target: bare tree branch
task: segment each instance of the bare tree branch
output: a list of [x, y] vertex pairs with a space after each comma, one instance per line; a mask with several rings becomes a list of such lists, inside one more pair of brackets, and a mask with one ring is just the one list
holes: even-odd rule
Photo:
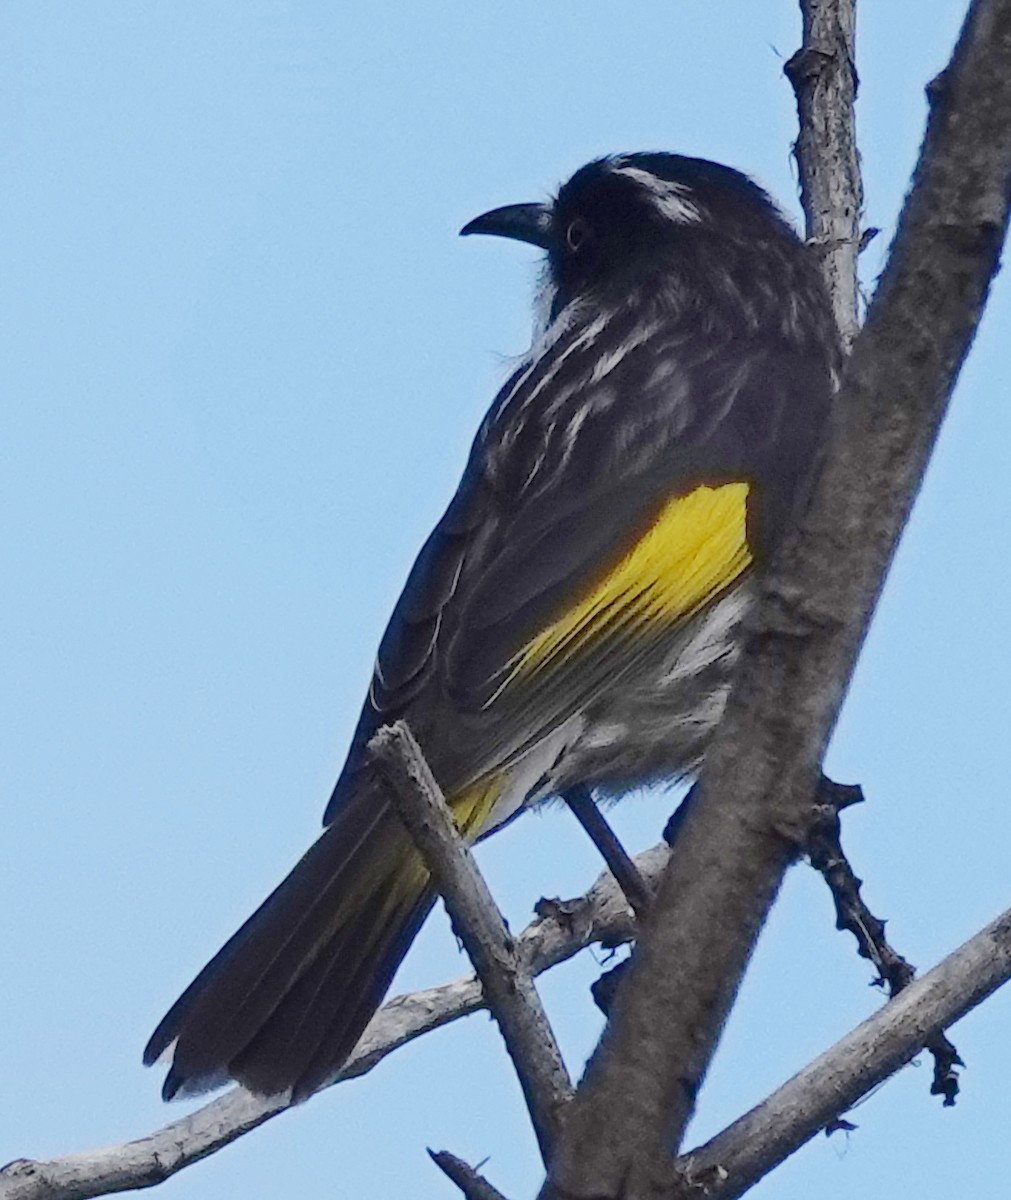
[[0, 1197], [4, 1200], [79, 1200], [157, 1185], [184, 1167], [202, 1159], [251, 1130], [288, 1106], [282, 1103], [262, 1099], [237, 1088], [186, 1117], [173, 1122], [151, 1135], [123, 1144], [44, 1161], [17, 1159], [0, 1169]]
[[[191, 1114], [134, 1141], [46, 1161], [19, 1159], [0, 1170], [0, 1200], [78, 1200], [156, 1185], [177, 1172], [224, 1147], [290, 1107], [283, 1102], [258, 1098], [236, 1087]], [[612, 946], [627, 942], [635, 933], [635, 924], [626, 899], [609, 872], [603, 873], [584, 896], [571, 900], [541, 900], [537, 917], [516, 939], [516, 953], [534, 976], [566, 960], [594, 942]], [[485, 1007], [481, 985], [472, 975], [449, 983], [391, 999], [379, 1011], [334, 1083], [363, 1075], [390, 1053], [415, 1038]], [[634, 857], [639, 875], [649, 884], [657, 881], [670, 853], [663, 843]]]
[[787, 61], [784, 69], [796, 93], [800, 131], [795, 147], [808, 242], [817, 250], [822, 272], [830, 292], [844, 346], [848, 351], [859, 329], [857, 262], [860, 246], [860, 218], [863, 200], [854, 107], [858, 83], [855, 58], [856, 0], [801, 0], [803, 31], [801, 49]]
[[[710, 1141], [684, 1155], [676, 1165], [680, 1177], [724, 1200], [731, 1200], [785, 1158], [926, 1044], [931, 1027], [940, 1028], [967, 1012], [1011, 975], [1011, 913], [1006, 913], [904, 992], [901, 1009], [890, 1003], [755, 1108]], [[0, 1170], [1, 1200], [78, 1200], [156, 1185], [288, 1108], [235, 1088], [194, 1113], [136, 1141], [44, 1162], [17, 1160]], [[610, 874], [604, 873], [588, 893], [576, 901], [542, 901], [543, 914], [517, 938], [518, 951], [536, 973], [564, 960], [592, 941], [624, 940], [633, 931], [625, 901]], [[407, 1041], [483, 1006], [479, 982], [472, 977], [393, 999], [380, 1011], [338, 1081], [364, 1074], [389, 1053]], [[646, 881], [657, 880], [667, 860], [667, 847], [660, 846], [636, 856], [636, 867]], [[444, 1171], [449, 1160], [481, 1179], [468, 1165], [442, 1151], [433, 1157]]]
[[670, 1175], [671, 1149], [677, 1147], [759, 931], [803, 835], [821, 761], [879, 593], [984, 305], [1006, 232], [1011, 161], [1011, 0], [973, 0], [948, 69], [933, 90], [933, 105], [919, 161], [885, 272], [843, 375], [832, 440], [808, 513], [765, 579], [727, 712], [706, 758], [700, 794], [683, 824], [627, 976], [617, 993], [611, 1019], [567, 1116], [543, 1196], [644, 1198], [656, 1196]]
[[[889, 998], [894, 998], [914, 980], [916, 969], [891, 946], [885, 935], [885, 922], [872, 913], [861, 895], [862, 881], [856, 876], [842, 846], [839, 795], [851, 790], [832, 783], [823, 777], [820, 786], [822, 802], [818, 804], [806, 850], [812, 867], [822, 875], [831, 893], [836, 912], [836, 928], [851, 933], [856, 940], [858, 953], [873, 964], [878, 972], [875, 984], [886, 987]], [[959, 1090], [957, 1067], [964, 1065], [955, 1047], [942, 1030], [938, 1030], [923, 1044], [935, 1061], [930, 1093], [942, 1096], [945, 1107], [954, 1106]]]
[[468, 1200], [505, 1200], [507, 1199], [470, 1165], [447, 1151], [428, 1151], [433, 1161], [461, 1191]]
[[398, 813], [424, 858], [460, 938], [481, 981], [487, 1004], [498, 1024], [518, 1078], [545, 1163], [555, 1138], [561, 1111], [571, 1098], [572, 1086], [564, 1061], [533, 981], [532, 974], [516, 951], [516, 944], [459, 830], [438, 784], [406, 722], [400, 721], [380, 729], [369, 743], [370, 752], [390, 791]]
[[781, 1088], [710, 1141], [683, 1156], [676, 1165], [684, 1185], [675, 1189], [674, 1196], [699, 1195], [694, 1189], [704, 1182], [706, 1196], [715, 1200], [734, 1200], [812, 1137], [926, 1047], [932, 1035], [965, 1015], [1011, 977], [1011, 913], [1009, 909], [917, 981], [913, 981], [894, 999], [797, 1074]]

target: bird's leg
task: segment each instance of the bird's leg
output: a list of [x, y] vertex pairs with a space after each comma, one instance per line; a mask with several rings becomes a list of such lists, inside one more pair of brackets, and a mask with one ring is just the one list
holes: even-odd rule
[[588, 787], [579, 785], [562, 793], [562, 797], [578, 820], [602, 856], [637, 917], [641, 919], [645, 914], [652, 898], [651, 892], [631, 859], [598, 808]]

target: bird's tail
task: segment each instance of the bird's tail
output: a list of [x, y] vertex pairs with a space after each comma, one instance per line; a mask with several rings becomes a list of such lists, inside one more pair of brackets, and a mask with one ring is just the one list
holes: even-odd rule
[[[163, 1087], [163, 1096], [192, 1095], [234, 1079], [258, 1094], [271, 1095], [291, 1090], [295, 1101], [306, 1097], [335, 1074], [354, 1047], [435, 900], [429, 876], [406, 831], [377, 788], [371, 785], [353, 796], [282, 883], [198, 975], [161, 1022], [145, 1048], [144, 1063], [151, 1064], [172, 1046], [171, 1066]], [[476, 789], [454, 807], [462, 829], [472, 837], [478, 833], [493, 800], [486, 789]]]

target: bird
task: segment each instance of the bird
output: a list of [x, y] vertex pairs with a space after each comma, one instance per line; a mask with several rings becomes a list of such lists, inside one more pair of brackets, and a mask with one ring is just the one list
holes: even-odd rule
[[815, 255], [767, 193], [745, 173], [705, 159], [652, 150], [604, 156], [581, 167], [548, 201], [506, 205], [479, 216], [460, 231], [528, 242], [544, 252], [532, 347], [513, 367], [479, 427], [458, 488], [415, 561], [380, 643], [368, 694], [324, 818], [324, 831], [278, 887], [202, 970], [160, 1022], [145, 1050], [145, 1062], [168, 1061], [163, 1097], [189, 1096], [235, 1081], [257, 1094], [304, 1099], [336, 1076], [371, 1019], [436, 898], [425, 863], [398, 818], [368, 752], [369, 740], [384, 724], [406, 720], [448, 801], [461, 835], [472, 844], [536, 804], [582, 792], [607, 803], [645, 785], [691, 778], [699, 769], [726, 702], [746, 616], [765, 566], [806, 503], [828, 426], [841, 357], [837, 326]]

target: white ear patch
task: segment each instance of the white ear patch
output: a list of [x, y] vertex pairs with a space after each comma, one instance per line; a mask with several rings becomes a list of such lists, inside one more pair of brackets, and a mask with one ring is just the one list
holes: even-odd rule
[[658, 211], [667, 219], [679, 224], [696, 224], [704, 221], [701, 209], [690, 199], [691, 191], [686, 185], [663, 179], [642, 168], [630, 166], [618, 165], [613, 168], [613, 173], [633, 180], [648, 193], [652, 202]]

